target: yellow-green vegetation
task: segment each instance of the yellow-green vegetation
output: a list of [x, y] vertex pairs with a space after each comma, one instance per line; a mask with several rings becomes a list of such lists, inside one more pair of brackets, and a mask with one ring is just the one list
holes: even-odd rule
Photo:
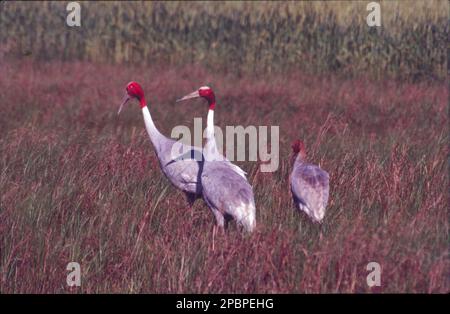
[[72, 60], [87, 60], [96, 62], [133, 63], [144, 65], [159, 63], [180, 64], [197, 63], [234, 72], [268, 73], [281, 72], [294, 68], [315, 72], [339, 71], [346, 74], [365, 73], [379, 77], [388, 75], [396, 77], [415, 79], [426, 77], [444, 78], [446, 71], [446, 53], [448, 1], [381, 1], [382, 27], [368, 27], [366, 23], [366, 1], [306, 2], [126, 2], [81, 2], [81, 27], [68, 27], [65, 22], [67, 2], [40, 2], [36, 3], [8, 2], [0, 6], [0, 40], [3, 52], [28, 55], [34, 58]]

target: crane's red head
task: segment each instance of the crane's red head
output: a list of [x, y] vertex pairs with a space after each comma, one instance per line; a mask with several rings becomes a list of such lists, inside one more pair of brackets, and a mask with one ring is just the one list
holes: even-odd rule
[[122, 103], [119, 109], [118, 114], [120, 113], [123, 107], [130, 99], [135, 98], [140, 101], [141, 108], [145, 107], [146, 105], [144, 93], [142, 87], [137, 82], [131, 81], [133, 82], [128, 83], [126, 87], [126, 94]]
[[206, 86], [201, 86], [198, 90], [191, 93], [177, 100], [177, 102], [186, 100], [194, 98], [198, 98], [201, 97], [207, 100], [209, 105], [209, 109], [214, 110], [216, 101], [215, 100], [215, 95], [213, 91], [210, 87]]
[[301, 158], [305, 158], [306, 156], [306, 150], [304, 142], [298, 139], [293, 142], [291, 148], [292, 146], [292, 151], [294, 155], [300, 154]]

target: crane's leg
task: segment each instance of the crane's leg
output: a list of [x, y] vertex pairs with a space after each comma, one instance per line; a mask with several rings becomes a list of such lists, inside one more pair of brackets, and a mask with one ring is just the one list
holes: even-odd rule
[[187, 205], [186, 209], [191, 211], [191, 217], [193, 217], [194, 213], [194, 211], [192, 209], [195, 202], [200, 196], [193, 193], [191, 193], [185, 192], [186, 198], [186, 202], [187, 200], [188, 206]]
[[216, 209], [211, 208], [212, 211], [216, 219], [216, 223], [213, 227], [212, 245], [212, 249], [214, 252], [215, 246], [215, 236], [217, 228], [224, 230], [224, 224], [225, 220], [224, 217], [221, 212]]
[[220, 211], [216, 209], [212, 209], [214, 215], [216, 219], [216, 225], [221, 228], [223, 229], [225, 224], [225, 219], [223, 215]]
[[189, 207], [189, 208], [193, 208], [192, 207], [194, 203], [198, 197], [196, 194], [190, 193], [185, 193], [186, 197]]

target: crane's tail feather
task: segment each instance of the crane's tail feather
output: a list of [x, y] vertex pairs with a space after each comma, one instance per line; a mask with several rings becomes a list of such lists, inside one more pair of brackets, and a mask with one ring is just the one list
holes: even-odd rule
[[256, 219], [255, 214], [256, 210], [254, 205], [252, 204], [246, 204], [241, 204], [237, 209], [235, 215], [233, 215], [237, 222], [242, 225], [247, 232], [253, 232], [256, 226]]
[[313, 221], [321, 223], [325, 215], [325, 207], [321, 206], [317, 208], [313, 209], [312, 209], [306, 205], [301, 203], [298, 204], [300, 210], [304, 211]]

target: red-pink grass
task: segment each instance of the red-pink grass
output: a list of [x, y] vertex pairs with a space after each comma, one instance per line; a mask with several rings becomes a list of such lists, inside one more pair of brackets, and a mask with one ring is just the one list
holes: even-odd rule
[[[312, 77], [299, 72], [269, 77], [237, 77], [209, 71], [200, 65], [172, 68], [161, 65], [145, 68], [100, 65], [84, 62], [64, 63], [60, 62], [39, 63], [0, 61], [0, 220], [0, 293], [96, 293], [100, 292], [151, 293], [230, 293], [411, 292], [448, 293], [448, 173], [446, 163], [448, 152], [447, 86], [445, 82], [404, 83], [397, 81], [371, 81], [367, 78], [349, 79], [332, 75]], [[177, 98], [207, 83], [216, 91], [217, 103], [216, 125], [280, 125], [280, 167], [276, 173], [261, 173], [256, 162], [239, 163], [247, 172], [254, 189], [257, 208], [257, 231], [246, 236], [233, 223], [225, 233], [212, 238], [213, 215], [201, 199], [189, 209], [182, 193], [174, 189], [163, 176], [145, 131], [138, 104], [131, 102], [120, 116], [116, 114], [126, 83], [131, 80], [141, 82], [157, 127], [168, 137], [174, 125], [184, 124], [192, 127], [194, 117], [205, 117], [207, 107], [204, 102], [174, 104]], [[294, 210], [288, 186], [290, 144], [294, 138], [302, 138], [307, 146], [309, 159], [331, 173], [330, 205], [322, 225], [315, 224]], [[69, 289], [66, 284], [66, 264], [72, 261], [80, 262], [82, 270], [82, 287]], [[366, 265], [374, 260], [382, 266], [381, 287], [369, 288], [366, 283]]]

